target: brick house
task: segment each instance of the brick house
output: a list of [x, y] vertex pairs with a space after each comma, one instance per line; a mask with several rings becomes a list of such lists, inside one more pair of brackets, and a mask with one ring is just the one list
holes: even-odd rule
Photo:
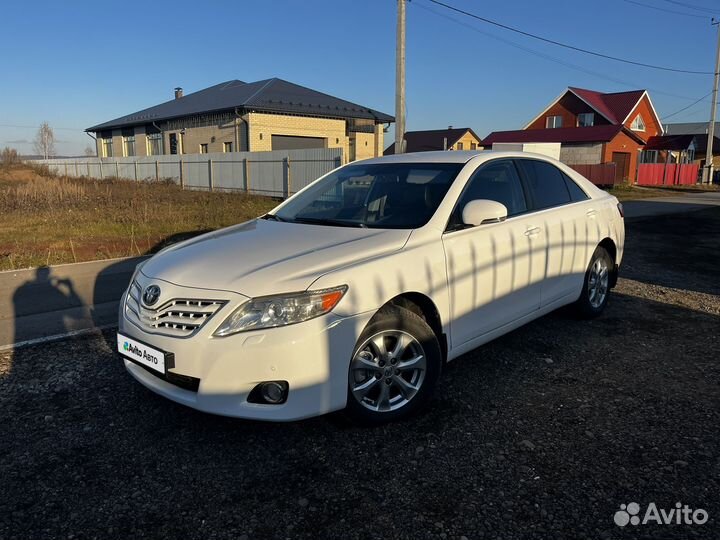
[[[441, 150], [473, 150], [481, 148], [481, 140], [471, 128], [454, 128], [450, 125], [447, 129], [433, 130], [411, 131], [406, 132], [404, 137], [405, 143], [405, 153]], [[384, 150], [384, 155], [391, 155], [395, 153], [395, 143], [393, 143]]]
[[534, 142], [561, 142], [560, 160], [569, 165], [584, 165], [606, 163], [615, 163], [616, 180], [635, 182], [638, 163], [643, 159], [642, 153], [648, 140], [663, 133], [663, 127], [646, 90], [611, 93], [603, 93], [591, 90], [569, 87], [521, 130], [493, 132], [483, 140], [483, 147], [489, 147], [495, 142], [527, 143]]
[[394, 120], [393, 116], [280, 79], [274, 78], [250, 83], [235, 80], [226, 82], [186, 95], [181, 88], [175, 88], [175, 99], [86, 129], [96, 135], [97, 155], [101, 157], [139, 156], [169, 154], [191, 154], [215, 152], [283, 150], [302, 148], [342, 148], [345, 161], [382, 156], [384, 130]]

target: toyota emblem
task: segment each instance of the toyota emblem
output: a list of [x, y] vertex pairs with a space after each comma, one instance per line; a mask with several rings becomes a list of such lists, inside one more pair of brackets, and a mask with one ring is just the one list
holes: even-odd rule
[[151, 285], [144, 289], [143, 297], [143, 301], [145, 305], [150, 306], [154, 305], [158, 300], [160, 296], [161, 290], [158, 285]]

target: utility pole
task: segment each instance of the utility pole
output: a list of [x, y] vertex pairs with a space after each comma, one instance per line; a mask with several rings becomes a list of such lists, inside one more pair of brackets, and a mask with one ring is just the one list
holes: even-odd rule
[[405, 115], [405, 56], [406, 0], [398, 0], [397, 5], [397, 32], [396, 55], [396, 92], [395, 115], [396, 119], [395, 140], [395, 145], [394, 150], [396, 154], [404, 153]]
[[720, 78], [720, 21], [716, 21], [713, 17], [712, 24], [718, 27], [718, 35], [715, 67], [714, 74], [714, 83], [712, 96], [710, 121], [708, 127], [708, 140], [706, 154], [705, 167], [703, 171], [703, 183], [712, 184], [713, 178], [713, 150], [716, 112], [717, 108], [718, 92], [718, 85]]

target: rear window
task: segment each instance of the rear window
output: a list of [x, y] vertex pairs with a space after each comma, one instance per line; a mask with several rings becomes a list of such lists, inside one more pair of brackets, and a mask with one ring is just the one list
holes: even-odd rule
[[581, 201], [589, 199], [588, 195], [579, 187], [575, 181], [565, 174], [561, 172], [562, 175], [565, 180], [568, 189], [573, 202]]
[[534, 160], [520, 159], [518, 163], [526, 178], [534, 201], [534, 205], [537, 210], [548, 208], [565, 204], [571, 202], [570, 193], [562, 172], [556, 167], [548, 162]]

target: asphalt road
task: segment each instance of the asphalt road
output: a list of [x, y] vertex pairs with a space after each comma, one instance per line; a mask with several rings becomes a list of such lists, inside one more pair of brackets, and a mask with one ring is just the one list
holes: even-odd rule
[[[563, 311], [546, 316], [449, 364], [429, 409], [409, 421], [373, 429], [356, 428], [338, 414], [291, 424], [254, 423], [211, 416], [182, 407], [151, 393], [128, 376], [112, 349], [112, 332], [0, 352], [0, 529], [1, 539], [170, 538], [194, 539], [341, 538], [541, 539], [550, 538], [637, 539], [720, 538], [720, 333], [720, 282], [711, 278], [720, 266], [720, 208], [628, 222], [626, 261], [606, 313], [594, 321], [579, 321]], [[707, 512], [709, 521], [702, 525], [616, 525], [612, 516], [631, 501], [639, 504], [642, 516], [651, 503], [668, 512], [679, 502]]]
[[711, 207], [720, 206], [720, 191], [716, 192], [700, 193], [691, 192], [673, 197], [664, 197], [625, 201], [623, 204], [626, 218], [641, 218], [686, 212]]
[[44, 270], [34, 269], [0, 272], [0, 350], [16, 343], [20, 343], [117, 324], [118, 302], [129, 281], [137, 263], [145, 258], [139, 257], [54, 266]]

